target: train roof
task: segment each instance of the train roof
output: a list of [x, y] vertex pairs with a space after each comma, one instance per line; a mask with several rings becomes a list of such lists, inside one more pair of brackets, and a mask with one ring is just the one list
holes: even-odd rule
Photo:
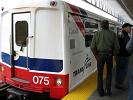
[[[62, 2], [63, 1], [70, 3], [70, 0], [6, 0], [5, 1], [2, 5], [3, 12], [13, 9], [26, 8], [40, 7], [55, 8], [59, 8]], [[96, 13], [99, 13], [100, 9], [96, 8], [95, 11], [97, 12], [89, 11], [89, 12], [100, 17], [106, 18], [107, 19], [111, 21], [117, 22], [117, 18], [113, 17], [113, 16], [108, 14], [105, 12], [101, 11], [102, 15], [100, 15]], [[52, 1], [53, 2], [55, 2], [58, 4], [55, 6], [51, 6]], [[88, 11], [88, 9], [84, 8], [82, 9], [84, 9]], [[81, 6], [77, 5], [75, 5], [79, 7]], [[105, 13], [105, 16], [102, 16], [104, 15]]]
[[36, 7], [55, 7], [55, 6], [51, 6], [51, 2], [52, 2], [56, 1], [54, 2], [58, 3], [56, 6], [57, 9], [59, 7], [59, 2], [60, 4], [62, 0], [5, 0], [5, 2], [3, 2], [2, 7], [3, 11], [6, 11], [11, 9], [20, 8], [24, 8], [29, 7], [27, 8]]

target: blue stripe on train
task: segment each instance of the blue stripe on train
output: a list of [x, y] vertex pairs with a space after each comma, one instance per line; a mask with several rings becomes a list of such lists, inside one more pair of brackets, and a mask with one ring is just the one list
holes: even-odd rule
[[[61, 72], [63, 68], [63, 60], [48, 59], [33, 58], [29, 58], [28, 56], [28, 59], [26, 57], [20, 56], [18, 60], [14, 62], [15, 65], [21, 67], [26, 68], [27, 66], [27, 65], [26, 61], [28, 60], [28, 65], [30, 67], [27, 67], [31, 70], [43, 71], [54, 72]], [[6, 53], [2, 52], [2, 61], [10, 65], [11, 65], [10, 60], [10, 55]]]

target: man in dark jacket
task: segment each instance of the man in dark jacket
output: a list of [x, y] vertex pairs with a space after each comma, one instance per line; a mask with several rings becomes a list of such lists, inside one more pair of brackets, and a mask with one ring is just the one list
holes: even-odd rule
[[118, 89], [125, 89], [125, 88], [124, 84], [123, 84], [127, 74], [128, 68], [129, 57], [130, 55], [126, 49], [126, 45], [130, 38], [128, 34], [129, 32], [130, 34], [132, 25], [128, 23], [126, 23], [122, 25], [122, 31], [120, 35], [118, 35], [118, 38], [120, 47], [120, 51], [118, 55], [116, 57], [116, 82], [115, 87]]
[[[133, 63], [131, 63], [130, 76], [130, 84], [129, 93], [128, 100], [133, 100]], [[126, 46], [126, 50], [130, 53], [133, 54], [133, 35], [129, 41]], [[131, 62], [133, 62], [133, 59], [131, 59]]]
[[105, 92], [109, 95], [111, 95], [111, 87], [112, 75], [113, 59], [113, 55], [118, 53], [120, 47], [119, 46], [118, 38], [117, 38], [116, 34], [112, 31], [109, 30], [109, 22], [107, 20], [103, 20], [101, 23], [101, 27], [102, 29], [100, 31], [96, 32], [92, 40], [91, 45], [91, 49], [94, 55], [96, 56], [97, 60], [98, 77], [97, 82], [97, 90], [100, 96], [104, 96], [103, 79], [103, 71], [104, 65], [106, 62], [107, 72], [106, 83], [106, 87]]

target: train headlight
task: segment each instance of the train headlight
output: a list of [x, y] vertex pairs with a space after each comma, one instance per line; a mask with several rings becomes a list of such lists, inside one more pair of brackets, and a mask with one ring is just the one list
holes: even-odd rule
[[2, 65], [1, 70], [4, 71], [4, 67]]
[[62, 79], [61, 78], [57, 78], [56, 80], [56, 84], [57, 86], [61, 86], [62, 84]]
[[2, 65], [0, 68], [0, 71], [4, 71], [4, 67]]

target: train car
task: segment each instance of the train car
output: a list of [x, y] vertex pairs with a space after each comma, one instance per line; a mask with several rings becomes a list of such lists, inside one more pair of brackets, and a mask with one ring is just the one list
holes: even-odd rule
[[[98, 15], [81, 8], [68, 3], [61, 0], [38, 0], [35, 2], [30, 2], [32, 3], [14, 5], [8, 9], [5, 7], [2, 8], [1, 21], [1, 30], [0, 34], [1, 34], [0, 40], [1, 46], [0, 75], [0, 79], [4, 82], [11, 85], [12, 87], [17, 88], [21, 90], [32, 92], [43, 93], [50, 93], [50, 98], [59, 99], [63, 98], [64, 96], [81, 83], [90, 75], [96, 71], [96, 66], [97, 62], [91, 50], [90, 49], [90, 45], [92, 38], [96, 31], [100, 29], [100, 21], [107, 18]], [[109, 20], [114, 30], [118, 24], [118, 23], [111, 20]]]

